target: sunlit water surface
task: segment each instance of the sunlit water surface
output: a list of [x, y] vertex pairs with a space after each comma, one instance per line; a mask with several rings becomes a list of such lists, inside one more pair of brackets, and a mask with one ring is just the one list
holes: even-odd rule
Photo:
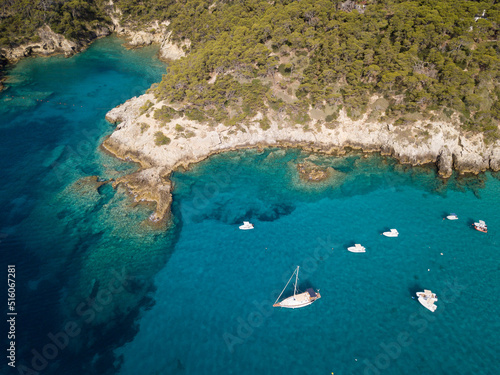
[[[489, 173], [476, 177], [440, 180], [432, 169], [401, 166], [392, 159], [351, 153], [342, 158], [311, 155], [295, 150], [244, 151], [215, 156], [187, 171], [174, 173], [173, 219], [169, 229], [153, 227], [146, 222], [153, 207], [132, 202], [124, 189], [98, 184], [102, 180], [118, 177], [137, 168], [117, 160], [98, 150], [103, 138], [114, 129], [103, 118], [109, 109], [143, 92], [165, 72], [165, 66], [155, 58], [155, 48], [127, 51], [116, 37], [99, 40], [86, 51], [69, 59], [58, 57], [23, 60], [11, 71], [7, 89], [0, 94], [0, 166], [2, 171], [0, 233], [3, 273], [8, 264], [16, 264], [16, 338], [18, 371], [30, 369], [45, 374], [380, 374], [497, 374], [500, 330], [499, 305], [500, 180]], [[301, 266], [298, 287], [320, 289], [322, 298], [307, 308], [292, 310], [271, 308], [296, 266]], [[335, 170], [332, 177], [318, 185], [301, 181], [295, 165], [305, 159]], [[412, 297], [425, 287], [438, 294], [437, 311], [431, 314]], [[472, 221], [484, 219], [490, 228], [488, 235], [471, 229]], [[362, 254], [349, 253], [346, 248], [360, 242], [368, 250]], [[255, 229], [247, 232], [237, 229], [244, 219], [253, 222]], [[379, 234], [391, 228], [399, 229], [399, 238], [388, 238]], [[442, 220], [449, 211], [458, 213], [458, 221]], [[291, 284], [283, 295], [294, 293]], [[4, 365], [4, 373], [16, 373]]]

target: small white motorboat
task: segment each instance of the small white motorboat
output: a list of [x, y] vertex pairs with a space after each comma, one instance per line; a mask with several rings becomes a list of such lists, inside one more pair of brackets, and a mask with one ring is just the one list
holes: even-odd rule
[[355, 244], [355, 246], [348, 247], [347, 250], [351, 252], [359, 253], [363, 253], [366, 252], [366, 248], [359, 244]]
[[249, 223], [251, 222], [245, 221], [244, 220], [243, 225], [239, 226], [239, 229], [244, 230], [254, 229], [254, 228], [253, 224]]
[[479, 222], [474, 222], [473, 227], [477, 230], [484, 233], [487, 233], [487, 227], [486, 223], [482, 220], [479, 220]]
[[453, 213], [451, 213], [447, 216], [445, 217], [449, 220], [458, 220], [458, 218], [457, 214]]
[[431, 292], [430, 290], [424, 290], [424, 292], [417, 292], [416, 294], [418, 298], [418, 300], [422, 305], [428, 309], [433, 312], [435, 311], [437, 307], [434, 303], [438, 300], [436, 294]]
[[387, 237], [398, 237], [399, 233], [396, 229], [389, 229], [391, 230], [387, 232], [383, 232], [382, 234]]

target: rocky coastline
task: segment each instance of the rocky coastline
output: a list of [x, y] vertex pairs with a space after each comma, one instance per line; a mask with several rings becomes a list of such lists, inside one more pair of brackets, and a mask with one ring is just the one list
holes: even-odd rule
[[[280, 147], [299, 147], [307, 151], [335, 155], [343, 155], [349, 147], [366, 152], [377, 152], [394, 157], [402, 163], [416, 165], [435, 163], [441, 178], [449, 178], [454, 170], [460, 173], [479, 173], [489, 169], [495, 171], [500, 170], [500, 141], [490, 144], [486, 143], [483, 134], [462, 131], [457, 117], [447, 121], [417, 121], [409, 125], [397, 125], [387, 122], [370, 121], [370, 112], [358, 120], [351, 120], [343, 110], [333, 124], [320, 120], [312, 120], [307, 126], [281, 121], [278, 114], [268, 114], [271, 119], [269, 128], [264, 129], [258, 124], [263, 117], [260, 113], [249, 124], [230, 127], [221, 124], [213, 125], [190, 120], [185, 117], [177, 118], [166, 124], [153, 118], [154, 111], [170, 104], [157, 101], [151, 93], [133, 98], [107, 113], [106, 118], [111, 123], [119, 123], [114, 132], [102, 143], [102, 148], [118, 158], [139, 163], [141, 167], [139, 171], [113, 181], [113, 187], [122, 184], [127, 187], [137, 201], [156, 201], [157, 207], [150, 219], [155, 222], [168, 218], [172, 201], [170, 175], [176, 168], [189, 166], [217, 153], [247, 148]], [[139, 29], [133, 25], [120, 24], [121, 13], [110, 0], [109, 13], [112, 23], [93, 31], [95, 38], [73, 42], [54, 32], [46, 25], [37, 30], [41, 41], [8, 49], [0, 50], [0, 73], [6, 62], [13, 63], [24, 57], [35, 55], [46, 56], [59, 53], [70, 56], [87, 47], [93, 40], [114, 33], [125, 38], [127, 48], [136, 48], [154, 44], [160, 45], [159, 57], [163, 60], [174, 60], [185, 56], [190, 48], [190, 40], [185, 40], [180, 46], [174, 43], [168, 30], [169, 23], [156, 21]], [[320, 181], [326, 178], [331, 171], [323, 171], [313, 165], [302, 165], [297, 167], [302, 179], [310, 181]], [[164, 145], [156, 145], [155, 136], [160, 131], [170, 142]], [[309, 118], [317, 118], [311, 112]]]
[[142, 31], [134, 31], [133, 28], [119, 25], [112, 25], [94, 30], [93, 38], [76, 41], [70, 41], [63, 36], [52, 31], [47, 24], [36, 31], [41, 41], [21, 45], [13, 48], [4, 48], [0, 50], [0, 70], [8, 63], [13, 64], [26, 57], [33, 56], [48, 56], [59, 54], [69, 57], [83, 50], [95, 40], [109, 35], [114, 32], [121, 37], [126, 38], [125, 46], [129, 48], [138, 48], [153, 44], [160, 44], [159, 58], [165, 61], [177, 59], [185, 55], [184, 49], [188, 49], [190, 45], [189, 41], [185, 41], [180, 47], [171, 41], [171, 33], [166, 30], [168, 22], [161, 23], [155, 22], [148, 28], [150, 32]]
[[[157, 202], [157, 209], [150, 219], [157, 221], [168, 216], [171, 199], [171, 184], [169, 178], [171, 172], [180, 167], [187, 167], [217, 153], [247, 148], [280, 147], [299, 147], [307, 151], [333, 155], [343, 155], [349, 147], [367, 152], [377, 152], [394, 157], [402, 163], [417, 165], [435, 163], [442, 178], [449, 178], [453, 171], [476, 174], [490, 169], [494, 171], [500, 170], [500, 140], [490, 145], [485, 142], [482, 134], [465, 133], [452, 122], [419, 122], [409, 125], [395, 125], [388, 123], [368, 121], [369, 113], [359, 120], [351, 120], [342, 110], [334, 127], [315, 120], [306, 127], [277, 121], [275, 115], [268, 129], [264, 130], [259, 126], [260, 114], [256, 116], [251, 124], [231, 128], [221, 124], [215, 126], [181, 117], [175, 118], [166, 124], [154, 119], [154, 111], [169, 104], [157, 101], [151, 93], [131, 99], [110, 111], [105, 117], [109, 122], [118, 123], [116, 129], [102, 144], [103, 148], [120, 159], [138, 162], [141, 166], [140, 171], [116, 181], [115, 185], [122, 183], [127, 186], [136, 199]], [[155, 138], [159, 131], [170, 140], [168, 144], [156, 145]], [[305, 169], [306, 176], [309, 170], [319, 181], [324, 175], [312, 165]]]
[[94, 40], [108, 35], [112, 32], [112, 28], [101, 27], [93, 31], [93, 37], [85, 40], [73, 41], [66, 39], [63, 35], [53, 32], [47, 24], [37, 29], [37, 33], [41, 41], [24, 44], [11, 48], [3, 48], [0, 52], [4, 60], [11, 64], [18, 62], [20, 59], [31, 56], [50, 56], [56, 54], [63, 54], [67, 57], [71, 56], [81, 51], [89, 45]]
[[123, 24], [120, 22], [121, 12], [114, 4], [112, 0], [110, 0], [107, 8], [107, 12], [111, 20], [111, 24], [94, 28], [90, 38], [73, 41], [69, 40], [62, 35], [53, 32], [49, 26], [45, 25], [37, 29], [36, 33], [39, 37], [39, 41], [25, 44], [10, 48], [0, 48], [0, 92], [3, 88], [2, 82], [5, 78], [3, 72], [8, 64], [14, 64], [25, 57], [36, 56], [49, 56], [59, 54], [69, 57], [85, 49], [94, 41], [98, 39], [109, 35], [115, 33], [126, 40], [125, 46], [128, 48], [138, 48], [157, 43], [160, 47], [158, 55], [161, 60], [165, 61], [174, 60], [184, 56], [189, 49], [191, 44], [189, 40], [185, 40], [179, 45], [173, 42], [171, 37], [172, 33], [166, 29], [170, 23], [167, 21], [162, 22], [156, 21], [139, 28], [135, 25], [131, 24]]

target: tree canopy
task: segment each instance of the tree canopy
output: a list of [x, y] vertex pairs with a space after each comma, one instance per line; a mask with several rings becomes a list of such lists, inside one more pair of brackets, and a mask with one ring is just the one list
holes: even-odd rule
[[[500, 4], [494, 0], [469, 1], [465, 0], [346, 0], [148, 0], [115, 0], [115, 4], [122, 12], [122, 23], [145, 28], [152, 20], [169, 21], [174, 41], [190, 40], [188, 56], [169, 64], [167, 73], [155, 90], [156, 97], [180, 104], [187, 114], [196, 118], [236, 125], [253, 117], [257, 112], [278, 114], [281, 118], [300, 123], [309, 120], [303, 114], [311, 108], [323, 110], [328, 120], [334, 119], [340, 108], [344, 108], [349, 116], [357, 119], [369, 109], [375, 118], [400, 123], [411, 123], [417, 114], [424, 119], [458, 119], [466, 129], [486, 132], [492, 138], [497, 137], [500, 118]], [[33, 30], [45, 23], [72, 40], [88, 35], [92, 24], [110, 22], [105, 10], [106, 0], [4, 0], [0, 27], [0, 45], [11, 45], [36, 37]], [[385, 98], [382, 106], [380, 101], [372, 103], [374, 97]]]
[[55, 32], [63, 35], [72, 40], [89, 39], [94, 37], [92, 29], [100, 25], [109, 25], [111, 21], [105, 12], [106, 0], [3, 0], [0, 10], [0, 47], [14, 47], [22, 43], [39, 41], [39, 37], [35, 31], [40, 27], [46, 24]]
[[[394, 0], [367, 1], [285, 0], [271, 2], [261, 0], [239, 1], [220, 1], [184, 0], [169, 2], [164, 11], [169, 17], [173, 34], [178, 41], [187, 38], [191, 41], [191, 51], [187, 57], [172, 63], [156, 91], [159, 97], [196, 108], [215, 120], [234, 118], [240, 121], [254, 115], [255, 111], [270, 108], [293, 117], [310, 107], [343, 106], [351, 117], [360, 117], [368, 108], [370, 99], [376, 95], [385, 97], [388, 103], [385, 120], [412, 121], [408, 114], [417, 113], [430, 120], [441, 113], [449, 119], [454, 112], [466, 129], [486, 132], [497, 138], [500, 118], [500, 44], [498, 38], [500, 30], [500, 6], [496, 1], [431, 0], [410, 1]], [[279, 88], [286, 90], [299, 100], [287, 101], [278, 95]]]

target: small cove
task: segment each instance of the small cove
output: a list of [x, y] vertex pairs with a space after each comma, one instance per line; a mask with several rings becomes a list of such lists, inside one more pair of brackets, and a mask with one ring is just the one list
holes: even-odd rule
[[[325, 374], [413, 373], [488, 374], [497, 372], [500, 282], [498, 265], [500, 181], [489, 173], [442, 182], [431, 169], [403, 166], [388, 158], [353, 154], [342, 158], [315, 156], [316, 162], [342, 172], [333, 179], [314, 186], [300, 181], [294, 165], [311, 156], [298, 150], [247, 150], [216, 155], [184, 172], [174, 172], [174, 222], [170, 231], [159, 231], [142, 224], [151, 212], [147, 205], [134, 205], [124, 190], [76, 182], [85, 177], [114, 178], [137, 168], [99, 152], [98, 145], [114, 128], [103, 119], [108, 110], [145, 90], [165, 72], [165, 65], [154, 58], [155, 48], [127, 51], [115, 37], [100, 40], [83, 53], [71, 58], [26, 59], [11, 70], [7, 90], [0, 94], [0, 164], [4, 181], [0, 197], [5, 214], [0, 219], [2, 265], [16, 263], [18, 278], [18, 364], [33, 368], [32, 349], [41, 353], [50, 340], [49, 333], [61, 332], [68, 321], [75, 321], [82, 331], [40, 371], [49, 374], [185, 374], [258, 373]], [[322, 299], [306, 309], [292, 311], [269, 308], [296, 265], [302, 266], [300, 289], [311, 286], [321, 290]], [[410, 297], [423, 288], [433, 289], [440, 299], [434, 316]], [[120, 280], [125, 286], [107, 300], [94, 300], [99, 292]], [[492, 230], [486, 235], [470, 229], [470, 222], [483, 218]], [[357, 241], [367, 248], [367, 254], [351, 254], [345, 249]], [[401, 236], [393, 240], [379, 235], [392, 226], [398, 229]], [[237, 229], [242, 220], [252, 220], [256, 230], [244, 232]], [[451, 210], [461, 217], [455, 222], [441, 220]]]

